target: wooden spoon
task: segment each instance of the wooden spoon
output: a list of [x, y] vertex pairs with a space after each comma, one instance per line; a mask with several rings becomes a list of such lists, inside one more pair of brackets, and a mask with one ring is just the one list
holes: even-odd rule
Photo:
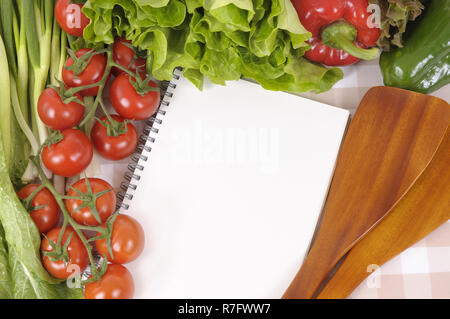
[[381, 265], [423, 238], [450, 218], [450, 129], [448, 129], [446, 136], [433, 160], [411, 189], [399, 202], [385, 218], [367, 234], [350, 251], [336, 272], [320, 293], [317, 298], [346, 298], [370, 273], [367, 268], [372, 265]]
[[369, 90], [363, 99], [350, 126], [341, 150], [319, 230], [308, 255], [296, 276], [282, 298], [311, 298], [336, 264], [355, 244], [371, 228], [399, 201], [429, 164], [444, 136], [450, 119], [450, 111], [446, 102], [434, 97], [392, 87], [376, 87]]

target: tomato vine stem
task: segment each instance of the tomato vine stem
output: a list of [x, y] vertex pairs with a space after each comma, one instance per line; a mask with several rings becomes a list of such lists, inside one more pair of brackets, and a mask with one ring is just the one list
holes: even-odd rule
[[112, 65], [111, 66], [112, 58], [112, 52], [111, 48], [106, 49], [107, 57], [107, 64], [105, 68], [105, 71], [101, 80], [101, 81], [89, 85], [77, 87], [78, 88], [72, 88], [67, 91], [67, 93], [75, 94], [77, 92], [87, 88], [94, 87], [99, 87], [97, 95], [92, 106], [86, 115], [81, 122], [79, 126], [82, 127], [92, 118], [95, 116], [95, 113], [102, 97], [102, 94], [108, 78], [109, 78]]
[[64, 217], [64, 221], [60, 232], [57, 244], [58, 247], [61, 247], [62, 238], [65, 230], [69, 224], [74, 230], [79, 237], [86, 249], [89, 257], [91, 271], [92, 277], [99, 280], [99, 276], [100, 274], [97, 269], [92, 251], [92, 247], [83, 232], [83, 230], [92, 231], [106, 235], [107, 231], [106, 229], [100, 226], [90, 226], [78, 224], [71, 216], [67, 210], [63, 201], [63, 195], [59, 194], [45, 174], [40, 164], [40, 161], [38, 157], [33, 156], [31, 159], [37, 170], [41, 180], [42, 185], [48, 189], [52, 193], [62, 212]]

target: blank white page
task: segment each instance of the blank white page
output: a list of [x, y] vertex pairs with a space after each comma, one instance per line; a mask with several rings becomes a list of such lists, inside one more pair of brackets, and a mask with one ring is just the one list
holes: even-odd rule
[[137, 260], [127, 265], [135, 278], [135, 298], [280, 298], [300, 266], [309, 246], [326, 196], [349, 115], [347, 111], [286, 93], [267, 91], [256, 84], [241, 80], [222, 86], [207, 84], [202, 92], [182, 77], [176, 84], [169, 106], [161, 108], [166, 112], [161, 125], [154, 125], [160, 132], [150, 135], [156, 139], [154, 143], [146, 142], [153, 150], [143, 154], [149, 158], [138, 163], [145, 168], [135, 173], [141, 176], [134, 191], [128, 191], [134, 196], [132, 200], [125, 199], [124, 203], [130, 206], [126, 213], [136, 218], [144, 227], [146, 238], [144, 253]]

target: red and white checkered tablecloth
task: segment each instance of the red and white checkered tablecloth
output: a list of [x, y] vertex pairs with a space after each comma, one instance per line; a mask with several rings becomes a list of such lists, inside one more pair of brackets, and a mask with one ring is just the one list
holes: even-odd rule
[[[450, 298], [450, 220], [422, 240], [382, 266], [371, 274], [353, 293], [349, 298]], [[343, 68], [345, 75], [344, 79], [336, 84], [334, 88], [327, 92], [320, 94], [308, 93], [300, 95], [308, 98], [350, 110], [354, 114], [360, 101], [370, 87], [382, 85], [382, 78], [377, 61], [368, 62], [364, 61], [352, 66]], [[124, 174], [127, 170], [128, 160], [113, 162], [97, 158], [100, 172], [96, 172], [96, 176], [106, 179], [118, 190]], [[432, 94], [450, 102], [450, 85], [449, 85]]]

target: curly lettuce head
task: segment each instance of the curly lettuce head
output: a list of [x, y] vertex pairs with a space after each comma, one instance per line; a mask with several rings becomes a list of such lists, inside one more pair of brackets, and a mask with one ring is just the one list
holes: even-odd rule
[[147, 50], [150, 61], [146, 67], [157, 80], [171, 80], [175, 67], [182, 67], [184, 75], [201, 90], [205, 75], [214, 83], [223, 85], [226, 81], [238, 79], [242, 76], [255, 79], [266, 89], [291, 91], [297, 93], [313, 90], [320, 93], [327, 90], [343, 77], [342, 70], [335, 68], [329, 69], [305, 60], [302, 56], [309, 47], [305, 41], [312, 35], [302, 26], [290, 0], [92, 0], [88, 0], [84, 6], [83, 11], [91, 21], [84, 31], [84, 37], [88, 42], [111, 44], [116, 36], [123, 35], [142, 50]]
[[377, 44], [385, 51], [389, 51], [392, 46], [401, 47], [403, 46], [403, 38], [408, 22], [416, 19], [421, 14], [424, 7], [420, 0], [368, 0], [373, 4], [379, 4], [381, 11], [381, 25], [382, 33]]

